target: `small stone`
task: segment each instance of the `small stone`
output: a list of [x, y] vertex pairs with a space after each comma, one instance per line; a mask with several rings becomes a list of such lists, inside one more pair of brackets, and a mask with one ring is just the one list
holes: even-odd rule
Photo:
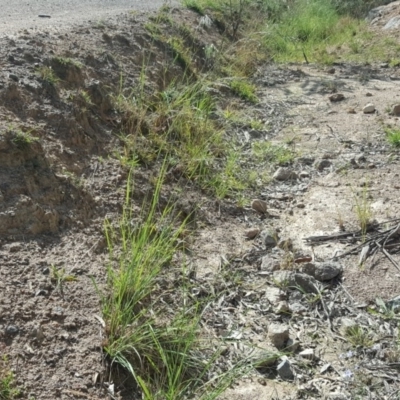
[[269, 248], [275, 247], [279, 239], [277, 232], [272, 230], [265, 230], [261, 231], [260, 236], [262, 243], [266, 249], [271, 249]]
[[314, 350], [312, 349], [306, 349], [302, 351], [299, 354], [300, 357], [311, 360], [314, 360], [315, 358]]
[[261, 214], [265, 214], [267, 211], [267, 204], [265, 201], [257, 199], [254, 199], [251, 204], [251, 208]]
[[270, 303], [275, 306], [281, 301], [287, 298], [286, 297], [285, 293], [280, 289], [275, 287], [268, 287], [265, 292], [265, 296]]
[[277, 367], [277, 371], [279, 376], [284, 380], [291, 381], [295, 378], [294, 373], [290, 362], [288, 359], [284, 359]]
[[11, 79], [16, 82], [20, 81], [19, 80], [19, 77], [17, 75], [10, 73], [9, 75], [10, 79]]
[[43, 289], [40, 289], [36, 291], [35, 296], [47, 296], [48, 292], [47, 291]]
[[335, 72], [335, 68], [333, 67], [330, 68], [325, 71], [329, 74], [334, 74]]
[[285, 251], [291, 251], [293, 248], [293, 243], [291, 239], [289, 238], [287, 239], [281, 239], [277, 244], [278, 248], [279, 248]]
[[278, 314], [288, 314], [290, 311], [288, 303], [285, 301], [280, 301], [276, 306], [275, 308], [275, 312]]
[[368, 92], [366, 93], [366, 97], [371, 97], [374, 95], [372, 93]]
[[268, 336], [272, 344], [279, 349], [284, 348], [286, 343], [289, 338], [289, 326], [284, 324], [273, 323], [269, 325], [268, 330]]
[[395, 104], [392, 108], [392, 115], [399, 116], [400, 114], [400, 104]]
[[318, 284], [315, 278], [309, 275], [302, 273], [298, 272], [293, 274], [292, 279], [291, 286], [297, 287], [303, 291], [307, 293], [318, 293], [317, 286]]
[[342, 267], [340, 263], [332, 261], [327, 261], [325, 262], [321, 262], [315, 263], [315, 273], [314, 277], [319, 281], [325, 281], [333, 279], [341, 273], [343, 268]]
[[299, 177], [302, 179], [307, 178], [311, 177], [310, 176], [309, 172], [305, 171], [302, 171], [299, 173]]
[[332, 162], [330, 160], [326, 159], [319, 159], [315, 161], [314, 166], [318, 171], [321, 171], [332, 166]]
[[48, 267], [46, 267], [42, 269], [42, 274], [45, 275], [49, 275], [50, 273], [50, 268]]
[[362, 153], [360, 154], [359, 154], [355, 156], [355, 160], [358, 164], [366, 161], [365, 155]]
[[347, 113], [352, 114], [356, 114], [356, 110], [352, 107], [351, 107], [347, 109]]
[[270, 256], [271, 255], [267, 255], [263, 257], [262, 258], [261, 265], [260, 269], [263, 271], [268, 271], [272, 273], [272, 272], [280, 269], [280, 264], [279, 260], [276, 259]]
[[363, 112], [365, 114], [374, 113], [376, 109], [375, 110], [375, 106], [371, 103], [370, 103], [365, 106], [364, 105]]
[[337, 102], [341, 101], [345, 99], [345, 96], [341, 93], [336, 93], [329, 96], [329, 100], [332, 102]]
[[298, 177], [297, 173], [292, 170], [293, 169], [282, 167], [281, 167], [274, 173], [273, 178], [274, 179], [279, 181], [294, 180], [298, 178]]
[[254, 228], [249, 230], [245, 233], [245, 237], [250, 240], [255, 238], [259, 235], [260, 231], [260, 229], [256, 228]]
[[19, 328], [16, 326], [12, 325], [8, 325], [5, 330], [6, 335], [14, 335], [18, 333], [19, 332]]

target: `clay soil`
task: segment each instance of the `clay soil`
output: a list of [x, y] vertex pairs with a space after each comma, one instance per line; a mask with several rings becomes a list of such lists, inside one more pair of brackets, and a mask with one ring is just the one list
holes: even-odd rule
[[[113, 106], [110, 93], [117, 93], [121, 80], [126, 87], [138, 85], [143, 61], [143, 48], [150, 53], [149, 75], [153, 80], [147, 90], [157, 90], [162, 66], [175, 58], [164, 46], [153, 42], [143, 26], [151, 15], [129, 14], [92, 24], [34, 32], [23, 30], [0, 40], [0, 353], [5, 356], [25, 399], [108, 399], [112, 377], [101, 347], [105, 336], [98, 291], [105, 291], [108, 254], [104, 232], [104, 219], [117, 220], [122, 208], [128, 171], [119, 158], [123, 145], [117, 135], [121, 121]], [[278, 229], [281, 238], [290, 238], [299, 253], [322, 260], [348, 248], [348, 244], [329, 242], [311, 247], [304, 241], [306, 237], [359, 229], [354, 198], [367, 187], [373, 218], [382, 223], [399, 217], [399, 153], [388, 144], [383, 127], [399, 127], [399, 119], [387, 112], [400, 100], [400, 69], [381, 64], [361, 65], [338, 63], [333, 69], [311, 65], [261, 65], [254, 79], [259, 100], [257, 105], [241, 103], [243, 108], [264, 122], [262, 137], [275, 143], [288, 143], [297, 155], [291, 167], [299, 174], [299, 179], [281, 182], [274, 181], [246, 194], [247, 203], [239, 208], [234, 200], [216, 201], [188, 181], [180, 201], [182, 209], [197, 206], [199, 223], [191, 245], [192, 262], [201, 280], [220, 273], [221, 260], [237, 258], [240, 271], [248, 277], [247, 287], [236, 296], [251, 296], [249, 287], [259, 295], [259, 288], [266, 289], [272, 281], [259, 274], [260, 259], [244, 257], [261, 249], [260, 242], [246, 240], [246, 232], [254, 227]], [[361, 269], [356, 254], [343, 259], [344, 270], [341, 283], [356, 306], [367, 308], [378, 297], [387, 300], [399, 295], [399, 272], [384, 256], [378, 256], [374, 268]], [[236, 384], [222, 398], [240, 399], [297, 398], [304, 395], [295, 384], [279, 381], [274, 374], [269, 382], [251, 377]], [[247, 339], [267, 343], [267, 316], [243, 313], [238, 305], [234, 316], [245, 321]], [[141, 166], [135, 174], [137, 204], [148, 194], [154, 170]], [[345, 368], [339, 357], [346, 347], [330, 343], [328, 351], [320, 356], [340, 371]], [[173, 17], [191, 26], [197, 26], [199, 16], [189, 11], [172, 9]], [[51, 67], [60, 78], [56, 86], [44, 81], [38, 72], [42, 67]], [[260, 216], [249, 206], [254, 197], [268, 202], [269, 216]], [[203, 45], [219, 42], [221, 34], [216, 30], [202, 33]], [[71, 278], [61, 282], [54, 278], [54, 270], [63, 270]], [[245, 128], [239, 126], [232, 130], [232, 136], [245, 139]], [[331, 161], [327, 168], [319, 169], [313, 165], [319, 158]], [[329, 96], [337, 92], [344, 93], [344, 101], [330, 102]], [[135, 398], [123, 392], [124, 386], [115, 387], [115, 397]], [[362, 108], [372, 102], [377, 111], [364, 115]], [[29, 144], [19, 140], [21, 134], [33, 138]], [[82, 89], [91, 96], [92, 104], [86, 104]], [[253, 162], [252, 167], [261, 175], [263, 171]], [[169, 71], [173, 75], [180, 71], [177, 65]], [[301, 337], [299, 325], [292, 328]], [[77, 63], [62, 63], [63, 58]]]

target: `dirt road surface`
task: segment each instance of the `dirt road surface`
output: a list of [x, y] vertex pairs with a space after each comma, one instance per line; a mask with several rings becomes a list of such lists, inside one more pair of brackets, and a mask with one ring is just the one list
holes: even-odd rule
[[12, 1], [4, 0], [0, 0], [0, 8], [2, 11], [0, 14], [0, 36], [11, 34], [21, 29], [29, 29], [58, 28], [67, 27], [74, 24], [90, 21], [95, 22], [130, 10], [135, 11], [147, 11], [157, 9], [165, 3], [165, 0], [55, 0], [18, 0]]

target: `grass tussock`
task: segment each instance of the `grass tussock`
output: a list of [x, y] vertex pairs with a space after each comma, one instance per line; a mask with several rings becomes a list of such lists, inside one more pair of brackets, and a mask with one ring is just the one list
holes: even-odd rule
[[[214, 399], [231, 383], [233, 378], [249, 368], [249, 363], [239, 364], [229, 371], [211, 376], [211, 371], [215, 362], [221, 356], [221, 349], [201, 334], [200, 321], [208, 299], [200, 301], [191, 299], [189, 281], [185, 276], [184, 268], [173, 256], [180, 252], [179, 237], [185, 227], [185, 222], [178, 223], [173, 217], [174, 213], [173, 207], [168, 205], [161, 210], [158, 205], [165, 168], [163, 168], [151, 199], [148, 199], [148, 206], [143, 205], [141, 215], [134, 215], [131, 202], [132, 186], [128, 184], [124, 211], [117, 227], [109, 221], [106, 224], [106, 233], [111, 262], [108, 267], [108, 291], [102, 298], [104, 318], [106, 322], [107, 340], [103, 347], [113, 363], [118, 363], [130, 372], [145, 399], [165, 399], [176, 400], [188, 398], [194, 395], [199, 399]], [[172, 284], [174, 275], [181, 277], [176, 286]], [[166, 284], [169, 278], [172, 285]]]

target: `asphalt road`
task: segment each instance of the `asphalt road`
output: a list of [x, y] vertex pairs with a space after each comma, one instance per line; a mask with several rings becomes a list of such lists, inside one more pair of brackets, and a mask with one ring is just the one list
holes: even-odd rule
[[[158, 8], [164, 4], [166, 0], [0, 0], [0, 35], [12, 34], [22, 29], [63, 28], [77, 23], [81, 23], [89, 21], [96, 22], [116, 15], [129, 10], [144, 11], [153, 10]], [[39, 17], [39, 15], [50, 16], [48, 17]]]

